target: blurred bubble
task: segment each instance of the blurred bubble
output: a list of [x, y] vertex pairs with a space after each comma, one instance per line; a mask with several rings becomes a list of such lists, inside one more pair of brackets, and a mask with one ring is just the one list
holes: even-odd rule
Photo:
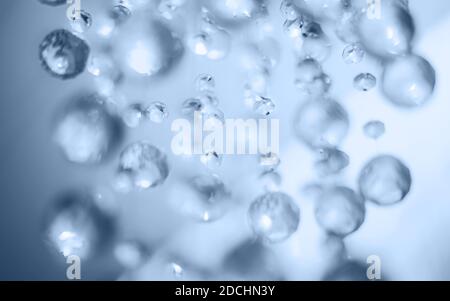
[[325, 148], [319, 150], [319, 155], [320, 159], [315, 162], [314, 167], [316, 171], [319, 175], [323, 176], [334, 175], [340, 172], [348, 166], [350, 158], [347, 154], [337, 149], [331, 148]]
[[272, 170], [278, 167], [280, 163], [280, 159], [278, 155], [272, 152], [268, 152], [268, 153], [261, 154], [259, 158], [259, 165], [266, 169]]
[[237, 22], [244, 21], [249, 19], [253, 19], [261, 14], [265, 11], [264, 0], [207, 0], [206, 3], [207, 7], [210, 8], [215, 17], [222, 20], [226, 21]]
[[91, 192], [87, 190], [74, 190], [63, 193], [59, 196], [55, 205], [51, 207], [45, 222], [45, 238], [52, 248], [64, 256], [75, 255], [83, 259], [96, 256], [100, 254], [110, 242], [114, 235], [114, 221], [112, 217], [103, 212], [97, 207]]
[[280, 188], [282, 181], [281, 175], [276, 171], [271, 169], [263, 171], [260, 175], [258, 179], [259, 181], [262, 185], [265, 191], [270, 192], [276, 192], [280, 190]]
[[168, 109], [165, 103], [156, 101], [151, 103], [147, 106], [145, 110], [145, 114], [146, 118], [155, 123], [162, 123], [169, 115]]
[[198, 92], [210, 92], [214, 91], [215, 87], [215, 82], [214, 77], [208, 74], [201, 74], [197, 77], [196, 82], [196, 88]]
[[73, 18], [70, 22], [71, 27], [75, 32], [79, 33], [83, 33], [86, 31], [91, 27], [92, 23], [92, 15], [84, 10], [79, 11], [79, 17], [75, 18]]
[[428, 61], [418, 56], [412, 55], [400, 57], [388, 63], [385, 67], [382, 78], [382, 89], [386, 97], [394, 104], [406, 108], [414, 108], [424, 105], [430, 98], [433, 93], [435, 87], [436, 79], [435, 71]]
[[115, 56], [122, 69], [129, 75], [152, 76], [168, 71], [181, 58], [183, 51], [183, 46], [180, 40], [176, 35], [167, 25], [160, 21], [155, 19], [149, 18], [141, 14], [136, 14], [129, 21], [119, 28], [114, 38], [114, 50]]
[[309, 101], [302, 105], [299, 112], [297, 113], [294, 125], [295, 132], [300, 140], [312, 148], [336, 147], [340, 144], [347, 134], [349, 127], [349, 120], [348, 115], [342, 106], [333, 100], [325, 99], [319, 99], [317, 100]]
[[68, 160], [75, 163], [91, 164], [100, 162], [109, 155], [121, 139], [121, 128], [115, 117], [110, 114], [106, 108], [101, 102], [101, 98], [95, 95], [82, 97], [77, 99], [66, 108], [63, 113], [58, 119], [54, 134], [54, 140]]
[[313, 59], [309, 58], [301, 61], [296, 67], [295, 74], [296, 74], [295, 83], [297, 88], [305, 94], [313, 98], [317, 98], [327, 93], [331, 85], [331, 80], [327, 75], [323, 73], [320, 63]]
[[165, 154], [163, 153], [157, 148], [145, 141], [140, 141], [130, 145], [124, 149], [120, 156], [120, 161], [119, 170], [130, 174], [133, 180], [134, 188], [147, 189], [162, 185], [165, 181], [169, 174], [169, 168]]
[[379, 139], [380, 137], [384, 135], [386, 130], [383, 122], [375, 120], [376, 121], [370, 121], [365, 124], [363, 128], [365, 135], [369, 138], [375, 140]]
[[209, 151], [202, 155], [200, 158], [201, 163], [203, 164], [210, 169], [214, 170], [220, 167], [222, 163], [222, 156], [217, 153], [218, 152], [213, 151]]
[[172, 203], [177, 210], [186, 215], [198, 221], [205, 222], [213, 222], [223, 217], [231, 206], [231, 196], [225, 185], [219, 177], [215, 175], [200, 175], [180, 182], [171, 199]]
[[245, 242], [232, 249], [225, 257], [223, 265], [224, 278], [235, 281], [269, 281], [282, 280], [281, 272], [274, 253], [271, 250], [261, 243], [257, 241], [245, 241]]
[[42, 65], [46, 71], [50, 73], [53, 76], [62, 79], [70, 79], [76, 77], [84, 71], [89, 57], [90, 49], [86, 42], [73, 34], [66, 30], [61, 29], [53, 31], [44, 38], [39, 47], [39, 54]]
[[360, 174], [359, 179], [359, 188], [362, 195], [366, 200], [382, 206], [389, 206], [401, 202], [410, 191], [412, 181], [410, 171], [401, 161], [394, 157], [386, 155], [376, 157], [365, 165]]
[[365, 207], [364, 200], [352, 190], [344, 187], [335, 187], [324, 191], [316, 202], [315, 216], [317, 221], [322, 228], [328, 232], [340, 236], [346, 236], [356, 231], [362, 224], [365, 218]]
[[268, 242], [275, 243], [283, 241], [289, 238], [293, 233], [297, 231], [300, 219], [300, 210], [291, 197], [281, 192], [269, 192], [257, 198], [249, 207], [248, 214], [250, 225], [256, 235]]
[[114, 255], [116, 259], [120, 265], [127, 269], [135, 269], [141, 266], [149, 257], [149, 250], [142, 244], [136, 241], [123, 241], [116, 244], [114, 248]]
[[415, 30], [412, 18], [408, 10], [403, 5], [399, 4], [402, 1], [379, 1], [380, 7], [374, 9], [379, 10], [378, 14], [365, 13], [361, 15], [360, 20], [357, 26], [360, 40], [366, 50], [372, 54], [382, 58], [388, 58], [409, 53], [411, 46], [411, 42], [414, 36]]

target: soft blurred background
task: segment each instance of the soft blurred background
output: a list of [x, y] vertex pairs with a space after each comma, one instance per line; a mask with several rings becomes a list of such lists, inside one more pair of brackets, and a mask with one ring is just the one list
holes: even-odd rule
[[[279, 1], [267, 1], [274, 36], [280, 45], [280, 60], [271, 77], [270, 94], [277, 106], [272, 117], [280, 120], [281, 163], [279, 170], [282, 180], [280, 190], [290, 195], [301, 208], [300, 229], [285, 242], [267, 246], [256, 246], [246, 218], [248, 204], [263, 193], [258, 177], [259, 170], [257, 158], [249, 156], [239, 157], [225, 157], [218, 172], [233, 196], [233, 206], [220, 220], [210, 223], [199, 223], [177, 212], [168, 200], [185, 197], [177, 185], [179, 178], [205, 173], [205, 168], [195, 159], [175, 157], [169, 149], [173, 134], [170, 129], [171, 121], [179, 116], [182, 101], [195, 95], [195, 78], [202, 73], [214, 75], [220, 107], [228, 118], [251, 117], [243, 102], [245, 76], [239, 66], [240, 45], [246, 38], [244, 25], [229, 27], [233, 40], [231, 51], [224, 60], [213, 61], [195, 55], [186, 48], [181, 60], [170, 71], [156, 78], [125, 85], [122, 91], [129, 100], [159, 100], [167, 105], [170, 117], [161, 124], [147, 123], [136, 129], [127, 129], [123, 140], [117, 149], [104, 163], [93, 166], [82, 166], [67, 162], [53, 142], [52, 137], [55, 116], [72, 96], [82, 91], [95, 91], [96, 87], [91, 75], [86, 72], [74, 79], [64, 81], [50, 76], [40, 65], [38, 47], [45, 35], [56, 28], [69, 28], [65, 6], [47, 6], [36, 0], [3, 0], [0, 12], [1, 27], [0, 60], [0, 121], [1, 153], [0, 186], [0, 280], [65, 280], [67, 266], [63, 257], [49, 250], [42, 235], [46, 212], [58, 195], [66, 190], [90, 187], [109, 189], [117, 169], [120, 150], [130, 143], [144, 139], [167, 153], [171, 171], [164, 185], [144, 191], [134, 191], [127, 194], [113, 193], [119, 207], [117, 215], [117, 239], [137, 241], [147, 247], [149, 255], [135, 271], [127, 271], [114, 259], [113, 246], [95, 258], [82, 262], [82, 280], [113, 280], [117, 279], [158, 280], [171, 278], [158, 269], [159, 257], [173, 257], [185, 269], [187, 279], [265, 279], [318, 280], [323, 278], [334, 257], [329, 258], [330, 246], [323, 246], [323, 234], [314, 220], [313, 201], [304, 193], [303, 186], [314, 180], [310, 151], [292, 134], [292, 121], [300, 101], [293, 82], [295, 59], [290, 44], [282, 28], [283, 20], [279, 11]], [[353, 90], [353, 79], [359, 72], [370, 72], [379, 78], [381, 67], [375, 60], [368, 57], [360, 64], [346, 65], [340, 57], [345, 44], [335, 41], [331, 56], [322, 66], [334, 82], [330, 92], [349, 112], [351, 125], [350, 132], [341, 147], [350, 156], [350, 165], [339, 178], [338, 182], [357, 190], [357, 176], [363, 165], [377, 153], [388, 153], [397, 156], [410, 167], [413, 180], [412, 191], [401, 204], [384, 208], [368, 204], [366, 220], [359, 230], [344, 240], [348, 256], [365, 266], [367, 256], [378, 255], [382, 261], [383, 278], [393, 280], [450, 280], [450, 205], [448, 180], [450, 176], [450, 121], [449, 59], [450, 3], [444, 0], [410, 0], [409, 5], [417, 30], [414, 45], [415, 52], [428, 59], [436, 71], [437, 83], [434, 95], [427, 105], [417, 110], [402, 110], [387, 102], [378, 89], [365, 93]], [[386, 134], [376, 142], [366, 138], [362, 130], [363, 125], [370, 119], [380, 119], [386, 124]], [[82, 1], [82, 7], [93, 15], [93, 27], [99, 14], [112, 5], [112, 0]], [[199, 15], [193, 14], [184, 14], [169, 23], [183, 37]], [[190, 277], [187, 266], [203, 275]], [[246, 268], [241, 267], [243, 262], [254, 262]]]

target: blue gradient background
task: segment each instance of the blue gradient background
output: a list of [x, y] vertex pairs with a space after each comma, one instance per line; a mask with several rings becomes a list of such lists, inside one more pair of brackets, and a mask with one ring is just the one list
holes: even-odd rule
[[[376, 254], [382, 258], [383, 272], [392, 280], [437, 280], [450, 279], [450, 118], [450, 66], [448, 37], [450, 32], [450, 2], [445, 0], [410, 0], [410, 6], [417, 28], [415, 51], [429, 60], [436, 69], [438, 81], [435, 94], [429, 105], [417, 111], [405, 112], [392, 106], [376, 91], [363, 95], [352, 90], [352, 78], [361, 71], [380, 74], [380, 66], [369, 59], [362, 64], [348, 67], [340, 59], [343, 44], [334, 44], [332, 57], [323, 67], [333, 80], [332, 94], [348, 109], [352, 120], [351, 132], [342, 147], [351, 157], [351, 165], [343, 176], [342, 182], [355, 188], [356, 177], [363, 164], [377, 152], [396, 154], [410, 166], [413, 177], [413, 189], [405, 202], [392, 208], [377, 208], [368, 204], [367, 220], [359, 231], [345, 240], [351, 257], [364, 262], [368, 255]], [[63, 260], [50, 253], [43, 242], [41, 228], [46, 208], [58, 193], [66, 189], [95, 185], [108, 185], [117, 165], [117, 154], [103, 165], [91, 168], [68, 164], [51, 141], [52, 118], [70, 96], [78, 91], [94, 89], [88, 73], [69, 81], [61, 81], [51, 77], [42, 69], [38, 60], [38, 46], [44, 36], [53, 29], [67, 26], [65, 7], [51, 8], [32, 0], [2, 0], [0, 5], [0, 115], [0, 280], [64, 280], [66, 266]], [[227, 158], [221, 171], [226, 182], [235, 192], [235, 199], [243, 205], [231, 212], [222, 220], [210, 225], [195, 224], [174, 212], [165, 200], [175, 192], [174, 181], [178, 176], [200, 170], [198, 164], [173, 157], [170, 153], [170, 120], [164, 124], [128, 132], [123, 144], [145, 138], [169, 153], [173, 173], [164, 185], [148, 192], [119, 196], [120, 210], [120, 233], [122, 237], [139, 239], [155, 250], [162, 246], [185, 255], [191, 261], [205, 269], [217, 270], [226, 252], [251, 237], [245, 219], [245, 206], [259, 194], [253, 174], [258, 165], [249, 158]], [[302, 209], [301, 229], [287, 242], [273, 247], [280, 260], [280, 264], [288, 279], [313, 280], [321, 278], [317, 268], [322, 262], [315, 249], [315, 236], [318, 232], [313, 216], [311, 203], [302, 196], [300, 188], [311, 178], [312, 170], [309, 151], [295, 139], [291, 131], [293, 112], [300, 105], [292, 81], [295, 61], [287, 39], [281, 31], [282, 21], [277, 9], [278, 1], [270, 1], [276, 33], [282, 46], [282, 58], [270, 88], [277, 107], [274, 117], [281, 120], [281, 147], [283, 190], [298, 200]], [[147, 83], [144, 88], [129, 90], [134, 98], [148, 97], [166, 102], [171, 113], [171, 119], [175, 118], [181, 102], [195, 93], [193, 83], [197, 74], [207, 72], [215, 75], [221, 106], [227, 117], [249, 117], [242, 105], [244, 75], [239, 73], [237, 51], [235, 46], [232, 53], [223, 61], [209, 62], [187, 52], [175, 70], [163, 78]], [[99, 259], [82, 265], [83, 279], [116, 279], [122, 272], [109, 253]], [[378, 118], [386, 122], [387, 134], [376, 145], [364, 137], [361, 129], [366, 120]], [[83, 1], [86, 10], [94, 12], [97, 5], [110, 1]]]

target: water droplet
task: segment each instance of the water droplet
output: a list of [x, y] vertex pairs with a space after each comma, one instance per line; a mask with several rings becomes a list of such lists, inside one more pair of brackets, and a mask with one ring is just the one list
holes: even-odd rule
[[85, 97], [81, 97], [67, 107], [58, 121], [54, 136], [55, 141], [61, 149], [68, 160], [75, 163], [91, 164], [99, 162], [107, 156], [117, 144], [121, 137], [121, 129], [116, 119], [106, 110], [105, 106], [100, 103], [100, 99], [94, 95]]
[[215, 82], [214, 77], [208, 74], [202, 74], [198, 76], [196, 80], [196, 88], [198, 92], [210, 92], [214, 91], [215, 87]]
[[145, 113], [145, 117], [149, 119], [151, 121], [155, 123], [162, 123], [169, 115], [167, 107], [165, 103], [159, 102], [153, 102], [146, 108]]
[[68, 79], [76, 77], [84, 71], [89, 57], [90, 49], [86, 42], [73, 34], [66, 30], [55, 30], [46, 36], [39, 47], [39, 53], [41, 62], [45, 70], [53, 76], [63, 79]]
[[290, 196], [280, 192], [270, 192], [259, 197], [250, 205], [248, 214], [250, 225], [255, 234], [267, 241], [273, 243], [281, 242], [289, 238], [293, 233], [297, 231], [300, 219], [300, 210]]
[[162, 185], [165, 181], [169, 174], [169, 168], [165, 154], [163, 153], [157, 148], [147, 142], [141, 141], [130, 145], [120, 154], [120, 161], [119, 170], [130, 173], [132, 177], [135, 188], [146, 189]]
[[135, 128], [139, 126], [143, 120], [146, 113], [146, 109], [144, 108], [142, 104], [132, 104], [127, 107], [122, 114], [122, 118], [124, 122], [127, 126], [131, 128]]
[[380, 7], [374, 11], [380, 11], [379, 15], [373, 15], [366, 13], [359, 18], [359, 22], [357, 26], [359, 38], [365, 49], [372, 54], [382, 58], [388, 58], [408, 53], [411, 47], [411, 43], [415, 32], [413, 20], [408, 10], [401, 5], [399, 5], [400, 1], [379, 1]]
[[218, 152], [213, 151], [209, 151], [201, 156], [200, 159], [201, 163], [211, 169], [216, 169], [221, 166], [222, 162], [222, 156], [217, 153]]
[[260, 155], [259, 160], [260, 165], [264, 168], [273, 170], [274, 169], [278, 167], [280, 163], [280, 159], [277, 154], [276, 154], [272, 152], [267, 152], [269, 153], [262, 154]]
[[51, 247], [64, 256], [75, 255], [83, 259], [99, 255], [104, 247], [109, 243], [114, 233], [114, 221], [111, 217], [100, 210], [95, 204], [94, 198], [90, 191], [84, 190], [76, 190], [63, 193], [58, 197], [57, 201], [51, 209], [46, 219], [45, 226], [45, 237]]
[[360, 44], [354, 43], [355, 44], [350, 44], [345, 47], [343, 51], [342, 57], [343, 57], [345, 63], [350, 64], [355, 64], [360, 63], [363, 59], [365, 55], [365, 51], [362, 48]]
[[315, 162], [314, 166], [319, 175], [323, 176], [334, 175], [340, 172], [344, 169], [349, 165], [349, 156], [345, 153], [337, 149], [331, 148], [320, 149], [320, 159]]
[[375, 120], [376, 121], [369, 121], [369, 122], [365, 124], [363, 129], [366, 136], [371, 139], [376, 140], [378, 139], [385, 134], [385, 126], [383, 122]]
[[113, 7], [110, 13], [111, 18], [114, 20], [117, 25], [123, 24], [124, 23], [129, 19], [131, 15], [131, 11], [130, 10], [127, 6], [120, 4], [118, 4]]
[[326, 231], [339, 236], [346, 236], [356, 231], [362, 224], [365, 218], [365, 207], [364, 200], [352, 190], [344, 187], [336, 187], [331, 189], [327, 189], [319, 198], [316, 203], [315, 215], [318, 223]]
[[349, 125], [349, 120], [348, 115], [344, 108], [338, 103], [329, 99], [319, 99], [317, 100], [309, 101], [302, 105], [296, 117], [295, 123], [294, 125], [296, 133], [300, 140], [302, 141], [312, 148], [318, 148], [335, 147], [339, 145], [348, 133]]
[[280, 10], [282, 15], [285, 20], [294, 20], [299, 17], [298, 16], [297, 10], [294, 4], [293, 4], [291, 0], [283, 0], [281, 1]]
[[262, 116], [268, 116], [272, 114], [275, 110], [275, 105], [273, 101], [269, 98], [261, 96], [260, 96], [258, 97], [257, 97], [253, 105], [253, 110], [258, 114]]
[[153, 19], [148, 19], [147, 15], [139, 13], [129, 20], [119, 28], [115, 37], [114, 46], [114, 53], [118, 63], [121, 65], [122, 70], [131, 76], [153, 76], [167, 71], [173, 67], [179, 60], [183, 53], [183, 46], [179, 38], [171, 31], [169, 27], [160, 21]]
[[402, 201], [410, 191], [412, 181], [410, 171], [401, 161], [394, 157], [386, 155], [382, 155], [371, 160], [362, 170], [359, 177], [359, 188], [362, 195], [366, 200], [370, 201], [382, 206], [392, 205]]
[[419, 56], [411, 55], [409, 56], [400, 57], [388, 63], [385, 67], [382, 77], [382, 89], [386, 97], [393, 103], [401, 107], [410, 108], [418, 107], [424, 105], [430, 98], [433, 93], [435, 87], [436, 79], [435, 71], [428, 61]]
[[70, 20], [70, 24], [72, 29], [76, 32], [79, 33], [83, 33], [85, 32], [91, 27], [92, 23], [92, 18], [91, 14], [83, 10], [81, 10], [77, 15], [77, 17]]
[[354, 78], [354, 85], [355, 89], [362, 91], [368, 91], [372, 89], [376, 86], [377, 82], [377, 81], [376, 77], [369, 73], [361, 73]]
[[226, 188], [224, 183], [215, 175], [201, 175], [182, 181], [180, 184], [174, 191], [174, 195], [170, 199], [174, 208], [175, 208], [185, 215], [202, 222], [213, 222], [223, 217], [231, 206], [232, 204], [230, 194]]

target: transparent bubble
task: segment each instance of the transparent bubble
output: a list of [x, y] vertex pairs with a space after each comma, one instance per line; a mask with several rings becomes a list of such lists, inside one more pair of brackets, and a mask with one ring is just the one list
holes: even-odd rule
[[114, 249], [114, 255], [116, 259], [120, 265], [127, 269], [135, 269], [141, 266], [148, 258], [150, 254], [148, 249], [142, 244], [136, 241], [124, 241], [117, 243]]
[[309, 58], [301, 61], [296, 67], [296, 73], [295, 83], [297, 88], [305, 94], [313, 98], [316, 98], [326, 93], [329, 89], [331, 85], [331, 80], [327, 75], [323, 73], [320, 63], [313, 59]]
[[132, 104], [125, 108], [125, 109], [122, 114], [122, 118], [124, 122], [127, 126], [131, 128], [135, 128], [139, 126], [142, 122], [144, 119], [146, 112], [146, 108], [141, 104]]
[[338, 146], [347, 135], [349, 127], [349, 120], [348, 115], [344, 108], [337, 102], [329, 99], [316, 99], [318, 100], [309, 101], [302, 105], [299, 112], [297, 114], [294, 125], [294, 129], [299, 139], [311, 148], [321, 148], [334, 147]]
[[345, 153], [337, 149], [333, 148], [326, 148], [319, 150], [320, 155], [320, 159], [314, 163], [314, 167], [317, 173], [322, 176], [334, 175], [340, 172], [344, 169], [349, 165], [349, 156]]
[[260, 96], [255, 99], [255, 101], [253, 105], [253, 110], [259, 115], [264, 116], [268, 116], [272, 114], [275, 110], [275, 105], [271, 98]]
[[283, 0], [281, 1], [280, 10], [282, 15], [285, 20], [294, 20], [299, 17], [298, 16], [297, 10], [295, 6], [292, 2], [292, 0]]
[[120, 4], [118, 4], [113, 7], [110, 13], [111, 18], [112, 18], [117, 25], [123, 24], [125, 22], [131, 17], [131, 11], [127, 6]]
[[165, 120], [166, 120], [169, 115], [168, 109], [165, 103], [156, 101], [158, 102], [152, 102], [145, 110], [145, 117], [151, 121], [155, 123], [161, 123]]
[[383, 136], [385, 134], [386, 128], [385, 130], [385, 125], [383, 122], [376, 120], [372, 121], [370, 121], [365, 124], [363, 128], [364, 132], [367, 137], [371, 139], [376, 140]]
[[351, 9], [345, 11], [342, 16], [342, 17], [337, 20], [335, 24], [335, 31], [338, 38], [345, 43], [352, 44], [358, 42], [359, 38], [357, 32], [357, 23], [360, 15], [357, 10]]
[[202, 108], [203, 110], [204, 105], [200, 99], [198, 98], [189, 98], [182, 103], [182, 114], [187, 116], [191, 116], [194, 115], [195, 112], [201, 112]]
[[63, 79], [70, 79], [76, 77], [84, 71], [89, 57], [90, 49], [86, 42], [68, 31], [60, 29], [62, 30], [56, 30], [47, 35], [39, 46], [39, 50], [40, 60], [45, 70], [55, 77]]
[[323, 31], [319, 23], [313, 22], [306, 22], [302, 24], [301, 31], [301, 36], [297, 38], [293, 38], [293, 42], [294, 50], [296, 54], [299, 58], [312, 58], [318, 61], [322, 62], [326, 60], [329, 56], [331, 51], [331, 44], [328, 38]]
[[264, 190], [264, 191], [271, 192], [276, 192], [280, 190], [281, 182], [282, 184], [282, 178], [280, 174], [276, 171], [272, 169], [269, 169], [264, 171], [260, 174], [258, 179], [260, 183], [261, 183]]
[[214, 15], [218, 18], [225, 21], [241, 21], [250, 19], [254, 18], [259, 15], [264, 11], [264, 1], [256, 0], [208, 0], [206, 4], [211, 10]]
[[83, 33], [85, 32], [91, 27], [92, 23], [92, 18], [91, 14], [83, 10], [82, 10], [77, 13], [77, 16], [73, 18], [70, 22], [71, 27], [75, 32], [79, 33]]
[[272, 152], [267, 152], [269, 153], [261, 154], [259, 158], [259, 165], [266, 169], [274, 169], [278, 167], [280, 163], [280, 159], [278, 155]]
[[51, 248], [66, 257], [70, 255], [76, 255], [83, 259], [99, 255], [109, 244], [114, 235], [114, 221], [112, 217], [104, 213], [96, 206], [94, 198], [92, 194], [89, 190], [75, 190], [63, 193], [57, 199], [56, 203], [51, 207], [45, 222], [45, 238]]
[[196, 82], [196, 87], [197, 91], [202, 92], [209, 92], [214, 91], [215, 87], [215, 82], [214, 77], [208, 74], [201, 74], [197, 77]]
[[360, 40], [366, 50], [372, 54], [382, 58], [388, 58], [404, 54], [410, 52], [411, 44], [415, 32], [413, 20], [408, 10], [403, 5], [399, 5], [400, 1], [379, 1], [379, 8], [376, 7], [361, 16], [357, 27]]
[[169, 168], [165, 154], [160, 151], [159, 149], [148, 143], [143, 141], [139, 141], [130, 145], [121, 153], [119, 169], [121, 171], [127, 172], [132, 176], [134, 187], [141, 189], [146, 189], [162, 185], [165, 181], [169, 174]]
[[387, 155], [383, 155], [374, 158], [364, 166], [359, 176], [359, 188], [362, 195], [366, 200], [382, 206], [389, 206], [401, 202], [410, 191], [412, 179], [411, 177], [410, 170], [398, 159], [392, 156]]
[[213, 222], [223, 217], [232, 205], [230, 194], [225, 185], [216, 175], [201, 175], [183, 181], [180, 183], [171, 199], [173, 206], [183, 214], [201, 222]]
[[377, 82], [377, 80], [375, 76], [370, 73], [361, 73], [354, 78], [354, 82], [353, 82], [355, 89], [362, 91], [368, 91], [372, 89], [376, 86]]
[[133, 76], [153, 76], [170, 70], [181, 57], [183, 53], [183, 46], [180, 40], [176, 35], [169, 27], [160, 21], [149, 18], [142, 14], [135, 15], [118, 29], [114, 42], [114, 54], [119, 64], [126, 74]]
[[119, 124], [115, 118], [107, 110], [104, 105], [100, 104], [101, 99], [94, 95], [82, 97], [69, 105], [58, 119], [54, 135], [54, 139], [56, 143], [61, 149], [67, 160], [76, 163], [91, 164], [100, 162], [112, 151], [121, 138], [121, 129]]
[[220, 167], [222, 163], [222, 156], [217, 153], [218, 152], [213, 151], [209, 151], [201, 156], [200, 159], [201, 163], [203, 164], [210, 169], [216, 169]]
[[365, 51], [362, 48], [360, 44], [354, 43], [355, 44], [350, 44], [345, 47], [342, 54], [343, 59], [345, 63], [350, 64], [355, 64], [360, 63], [363, 59], [365, 55]]
[[297, 231], [300, 219], [300, 210], [291, 197], [281, 192], [270, 192], [259, 197], [249, 206], [248, 216], [251, 227], [255, 233], [255, 234], [267, 241], [273, 243], [281, 242], [289, 238], [293, 233]]
[[192, 52], [197, 55], [201, 56], [205, 56], [211, 60], [218, 60], [222, 59], [228, 55], [231, 45], [231, 37], [228, 32], [220, 28], [216, 28], [210, 27], [207, 29], [205, 29], [201, 32], [195, 35], [189, 39], [188, 44]]
[[317, 221], [322, 228], [328, 232], [340, 236], [346, 236], [356, 231], [362, 224], [365, 218], [365, 207], [364, 200], [352, 190], [344, 187], [335, 187], [324, 191], [316, 202], [315, 216]]
[[435, 71], [428, 61], [418, 56], [410, 55], [408, 56], [400, 57], [388, 63], [385, 67], [382, 77], [382, 89], [386, 97], [393, 103], [401, 107], [410, 108], [418, 107], [423, 105], [429, 100], [433, 93], [435, 87], [436, 79]]

